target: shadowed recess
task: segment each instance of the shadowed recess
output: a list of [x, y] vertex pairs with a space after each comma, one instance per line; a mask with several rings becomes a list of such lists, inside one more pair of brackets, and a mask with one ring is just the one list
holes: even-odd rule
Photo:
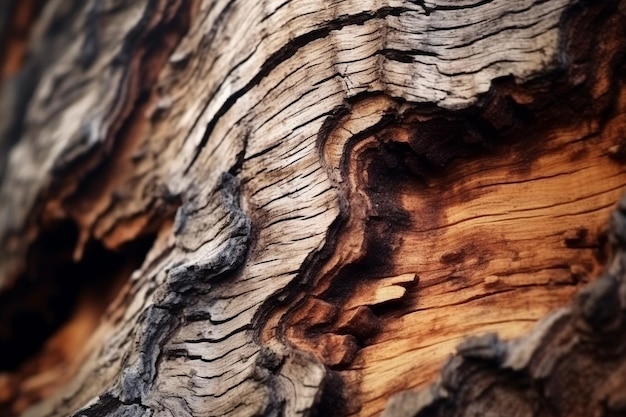
[[[103, 314], [129, 278], [133, 271], [140, 267], [154, 242], [155, 234], [150, 234], [140, 237], [116, 250], [105, 248], [100, 242], [92, 241], [88, 244], [82, 258], [78, 262], [72, 258], [78, 237], [78, 228], [74, 222], [66, 220], [47, 228], [29, 250], [26, 270], [13, 286], [5, 290], [0, 297], [0, 372], [12, 372], [17, 379], [47, 370], [68, 360], [80, 350], [97, 327]], [[0, 394], [0, 414], [4, 415], [2, 400], [4, 396]]]

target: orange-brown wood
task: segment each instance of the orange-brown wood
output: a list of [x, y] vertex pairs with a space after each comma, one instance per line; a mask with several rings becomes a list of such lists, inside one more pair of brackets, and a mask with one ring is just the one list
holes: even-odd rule
[[[15, 135], [0, 144], [0, 186], [0, 295], [14, 300], [0, 305], [0, 342], [19, 338], [19, 317], [53, 318], [47, 326], [31, 331], [39, 350], [23, 354], [13, 343], [0, 371], [0, 414], [44, 417], [121, 415], [135, 417], [163, 413], [206, 417], [264, 415], [380, 416], [393, 394], [402, 393], [395, 405], [424, 410], [449, 401], [442, 409], [484, 416], [489, 405], [505, 401], [504, 413], [533, 417], [548, 409], [559, 415], [586, 416], [589, 410], [623, 410], [621, 336], [624, 295], [622, 208], [609, 228], [609, 217], [626, 186], [626, 116], [624, 2], [555, 0], [549, 2], [349, 1], [344, 2], [191, 0], [84, 2], [67, 11], [61, 0], [50, 0], [39, 18], [31, 22], [33, 1], [18, 7], [7, 52], [2, 55], [0, 82], [10, 79], [31, 46], [33, 71], [5, 102], [16, 103], [0, 130]], [[25, 44], [24, 29], [31, 23], [41, 48]], [[593, 393], [579, 387], [593, 378]], [[564, 381], [577, 388], [553, 389]]]

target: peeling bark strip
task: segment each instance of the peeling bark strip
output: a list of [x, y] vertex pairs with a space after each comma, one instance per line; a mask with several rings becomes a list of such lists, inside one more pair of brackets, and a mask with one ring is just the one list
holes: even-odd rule
[[[65, 314], [36, 334], [43, 344], [35, 356], [15, 360], [0, 373], [0, 414], [12, 416], [127, 416], [380, 415], [544, 415], [620, 415], [624, 413], [624, 291], [623, 212], [616, 212], [609, 234], [606, 220], [626, 185], [626, 64], [626, 3], [610, 1], [446, 1], [341, 2], [188, 0], [88, 1], [78, 4], [49, 0], [32, 27], [27, 59], [12, 83], [2, 85], [0, 149], [11, 149], [0, 156], [0, 297], [18, 300], [19, 309], [0, 304], [0, 318], [44, 317], [40, 310], [55, 302], [48, 288], [67, 289], [67, 271], [90, 282], [91, 271], [100, 270], [106, 279], [77, 287]], [[1, 321], [0, 343], [12, 343], [18, 327]], [[127, 260], [109, 272], [103, 265], [118, 255]]]

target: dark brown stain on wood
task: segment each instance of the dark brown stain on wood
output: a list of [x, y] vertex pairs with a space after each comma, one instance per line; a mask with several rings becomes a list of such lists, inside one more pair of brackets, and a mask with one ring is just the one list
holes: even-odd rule
[[[500, 302], [489, 294], [503, 294], [517, 290], [515, 285], [496, 275], [479, 276], [488, 272], [491, 262], [499, 258], [526, 265], [518, 269], [520, 276], [536, 274], [531, 260], [525, 260], [507, 236], [507, 226], [496, 235], [480, 234], [443, 251], [435, 260], [444, 266], [441, 277], [431, 277], [408, 289], [408, 296], [403, 302], [363, 308], [363, 318], [356, 318], [354, 313], [340, 310], [363, 288], [362, 283], [401, 273], [414, 272], [422, 278], [422, 271], [406, 269], [412, 263], [398, 255], [398, 245], [416, 232], [427, 239], [412, 251], [423, 254], [427, 245], [435, 244], [450, 221], [448, 213], [449, 207], [463, 207], [485, 195], [485, 187], [519, 181], [541, 180], [542, 161], [551, 155], [561, 155], [572, 164], [586, 160], [594, 149], [613, 146], [622, 139], [610, 133], [608, 112], [616, 113], [618, 87], [608, 88], [598, 96], [599, 79], [615, 79], [601, 72], [614, 68], [624, 46], [591, 49], [589, 39], [577, 39], [579, 32], [573, 29], [563, 41], [565, 59], [580, 60], [586, 74], [597, 74], [597, 78], [578, 79], [575, 74], [564, 75], [558, 70], [519, 86], [511, 77], [497, 80], [490, 91], [472, 108], [457, 112], [418, 106], [401, 117], [392, 114], [376, 126], [354, 136], [346, 146], [341, 170], [344, 184], [356, 179], [356, 187], [367, 199], [348, 198], [351, 204], [343, 214], [343, 221], [337, 223], [337, 250], [342, 250], [341, 242], [355, 239], [349, 234], [357, 231], [367, 237], [361, 253], [350, 263], [312, 280], [310, 292], [316, 293], [315, 286], [321, 288], [316, 296], [339, 308], [335, 322], [325, 320], [320, 323], [318, 314], [298, 315], [298, 326], [306, 325], [315, 330], [315, 341], [323, 332], [355, 335], [362, 350], [376, 339], [376, 334], [384, 330], [378, 324], [386, 318], [410, 314], [421, 302], [420, 290], [431, 287], [459, 294], [480, 283], [489, 289], [477, 303], [485, 308], [498, 308]], [[597, 223], [563, 231], [563, 238], [554, 242], [555, 251], [562, 245], [572, 250], [554, 265], [541, 267], [551, 277], [545, 291], [564, 286], [577, 287], [601, 270], [606, 261], [606, 235], [600, 226], [606, 221], [599, 215]], [[297, 339], [312, 334], [303, 329], [288, 336], [295, 346], [315, 354], [324, 362], [327, 355], [317, 350], [316, 343]], [[613, 26], [619, 21], [611, 8], [599, 7], [592, 19], [608, 19]], [[558, 135], [567, 135], [572, 122], [581, 127], [578, 140], [561, 142]], [[424, 202], [413, 213], [402, 200], [412, 193]], [[351, 320], [358, 324], [365, 320], [373, 324], [367, 334], [357, 334], [355, 325], [347, 325]], [[515, 195], [503, 195], [502, 210], [515, 209]], [[341, 124], [346, 113], [338, 110], [335, 126], [327, 124], [322, 137]], [[377, 143], [377, 150], [356, 151], [359, 143], [369, 140]], [[492, 178], [480, 179], [480, 166], [498, 173], [499, 181]], [[341, 371], [351, 368], [344, 363], [325, 362], [329, 367]], [[567, 17], [569, 27], [580, 19], [573, 10]], [[602, 164], [619, 164], [614, 151]], [[350, 225], [351, 219], [362, 222], [364, 232]], [[620, 167], [622, 186], [626, 184], [625, 169]], [[554, 192], [576, 193], [576, 189], [562, 189]], [[347, 190], [344, 185], [343, 193], [354, 195], [355, 189]], [[290, 319], [285, 324], [285, 329], [296, 323]], [[579, 41], [588, 46], [578, 49]], [[620, 46], [624, 41], [613, 39]]]

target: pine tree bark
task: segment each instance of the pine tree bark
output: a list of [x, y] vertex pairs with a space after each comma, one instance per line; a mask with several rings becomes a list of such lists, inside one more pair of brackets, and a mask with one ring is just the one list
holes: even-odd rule
[[344, 2], [188, 0], [96, 0], [5, 1], [0, 7], [0, 405], [2, 416], [420, 416], [626, 416], [626, 199], [619, 201], [626, 184], [626, 3], [622, 1], [453, 1], [449, 0]]

